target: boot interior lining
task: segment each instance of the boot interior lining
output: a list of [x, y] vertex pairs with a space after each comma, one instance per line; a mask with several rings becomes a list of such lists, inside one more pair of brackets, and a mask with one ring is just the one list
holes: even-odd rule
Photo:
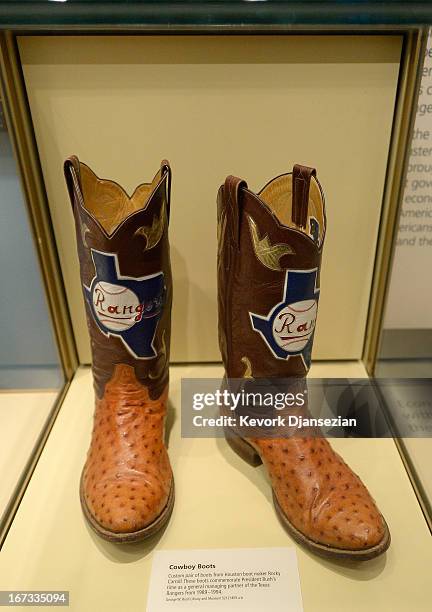
[[320, 188], [318, 183], [314, 177], [311, 178], [309, 195], [308, 210], [308, 214], [306, 228], [299, 228], [292, 220], [292, 174], [285, 174], [271, 181], [259, 194], [259, 196], [271, 210], [282, 224], [288, 227], [296, 229], [305, 233], [313, 238], [314, 234], [313, 227], [313, 219], [316, 220], [318, 227], [318, 244], [322, 243], [325, 228], [324, 215], [324, 204]]
[[154, 190], [161, 179], [162, 175], [161, 168], [150, 183], [144, 183], [139, 185], [130, 197], [118, 183], [108, 180], [99, 178], [86, 164], [80, 163], [80, 178], [82, 192], [86, 210], [95, 218], [109, 235], [113, 233], [122, 222], [133, 213], [145, 207], [151, 194]]

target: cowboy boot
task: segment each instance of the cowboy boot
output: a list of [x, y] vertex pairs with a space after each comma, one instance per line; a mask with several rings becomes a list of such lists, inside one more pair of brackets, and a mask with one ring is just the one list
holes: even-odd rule
[[[245, 181], [229, 175], [218, 194], [218, 222], [219, 238], [218, 261], [219, 341], [227, 379], [252, 378], [257, 379], [303, 379], [309, 371], [319, 295], [321, 258], [326, 229], [324, 196], [314, 169], [296, 165], [291, 173], [279, 176], [272, 180], [257, 194], [249, 190]], [[321, 435], [275, 437], [246, 437], [231, 429], [226, 429], [227, 439], [234, 450], [253, 465], [264, 464], [271, 480], [275, 507], [284, 526], [294, 539], [316, 553], [326, 557], [365, 560], [383, 553], [389, 546], [390, 538], [387, 526], [365, 486]]]
[[174, 485], [172, 472], [164, 440], [164, 426], [167, 408], [172, 285], [169, 252], [168, 232], [171, 170], [165, 160], [152, 182], [139, 185], [130, 198], [119, 184], [97, 177], [91, 169], [74, 156], [65, 161], [64, 171], [75, 220], [79, 260], [88, 327], [91, 339], [92, 365], [96, 402], [92, 438], [80, 484], [80, 497], [84, 515], [94, 531], [107, 540], [117, 542], [133, 542], [149, 537], [167, 523], [174, 504]]

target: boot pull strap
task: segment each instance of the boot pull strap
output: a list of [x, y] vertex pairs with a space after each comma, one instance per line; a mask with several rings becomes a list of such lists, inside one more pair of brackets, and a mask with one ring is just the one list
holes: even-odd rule
[[247, 183], [243, 180], [237, 177], [231, 175], [226, 178], [224, 186], [224, 195], [227, 219], [227, 226], [231, 235], [232, 240], [235, 246], [239, 249], [240, 233], [240, 218], [241, 214], [239, 196], [240, 190], [243, 188], [247, 188]]
[[309, 194], [311, 178], [316, 176], [316, 169], [297, 164], [293, 166], [292, 181], [292, 220], [299, 228], [306, 228], [308, 213]]
[[64, 173], [69, 196], [71, 202], [72, 208], [74, 208], [75, 200], [76, 198], [79, 201], [80, 205], [84, 207], [84, 200], [81, 189], [80, 178], [80, 170], [79, 161], [76, 156], [70, 156], [64, 163]]
[[171, 187], [172, 171], [168, 160], [164, 159], [161, 162], [161, 169], [163, 174], [167, 172], [166, 193], [166, 197], [167, 219], [169, 224], [170, 215], [171, 195]]

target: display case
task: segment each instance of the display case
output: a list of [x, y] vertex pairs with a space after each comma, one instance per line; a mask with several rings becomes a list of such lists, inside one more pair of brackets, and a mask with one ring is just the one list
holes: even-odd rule
[[[398, 397], [380, 390], [379, 381], [430, 378], [430, 347], [427, 270], [430, 263], [428, 221], [423, 219], [422, 245], [408, 246], [414, 230], [406, 227], [412, 210], [429, 210], [428, 169], [419, 170], [418, 157], [427, 165], [429, 72], [427, 35], [432, 13], [428, 3], [417, 3], [416, 11], [400, 3], [314, 2], [70, 2], [0, 3], [2, 91], [17, 170], [31, 225], [19, 224], [20, 230], [34, 237], [51, 331], [37, 327], [45, 342], [51, 333], [61, 374], [55, 406], [41, 422], [38, 441], [27, 454], [14, 504], [5, 515], [0, 565], [0, 589], [35, 591], [45, 588], [69, 592], [72, 610], [145, 609], [155, 551], [166, 550], [296, 547], [304, 610], [427, 610], [432, 593], [426, 564], [432, 550], [429, 473], [430, 439], [404, 438], [395, 428], [392, 437], [341, 437], [332, 444], [368, 485], [387, 520], [393, 541], [387, 553], [364, 563], [318, 559], [291, 539], [274, 518], [265, 467], [253, 468], [241, 462], [223, 439], [181, 437], [181, 381], [186, 378], [223, 379], [218, 339], [217, 234], [216, 194], [228, 174], [245, 178], [252, 193], [299, 163], [316, 168], [325, 192], [327, 229], [320, 280], [320, 302], [310, 378], [370, 380], [392, 428]], [[86, 525], [79, 506], [79, 481], [92, 426], [93, 400], [90, 345], [77, 251], [90, 227], [75, 233], [76, 218], [64, 179], [63, 161], [74, 153], [102, 179], [113, 179], [130, 195], [137, 184], [150, 180], [161, 159], [169, 158], [172, 171], [169, 234], [173, 281], [173, 295], [168, 432], [170, 456], [176, 483], [176, 504], [167, 527], [143, 543], [124, 545], [103, 541]], [[25, 334], [25, 346], [38, 343], [37, 359], [43, 359], [42, 345]], [[14, 345], [17, 323], [7, 329]], [[244, 376], [251, 375], [248, 357]]]

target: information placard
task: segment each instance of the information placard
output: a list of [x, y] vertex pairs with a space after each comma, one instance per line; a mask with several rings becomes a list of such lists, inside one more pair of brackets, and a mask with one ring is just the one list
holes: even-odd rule
[[253, 548], [245, 549], [171, 550], [154, 552], [147, 607], [147, 612], [162, 612], [178, 610], [182, 612], [211, 611], [232, 612], [236, 611], [261, 612], [267, 608], [275, 612], [299, 612], [303, 610], [296, 553], [294, 548]]

